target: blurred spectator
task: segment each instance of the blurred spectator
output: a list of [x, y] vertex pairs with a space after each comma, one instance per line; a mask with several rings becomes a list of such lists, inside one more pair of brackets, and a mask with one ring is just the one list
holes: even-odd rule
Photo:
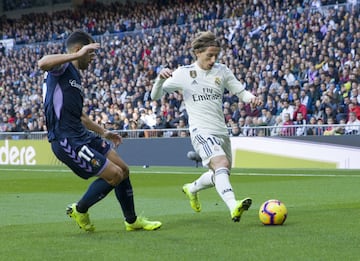
[[306, 106], [302, 104], [299, 98], [296, 98], [294, 101], [295, 107], [294, 105], [293, 120], [294, 118], [297, 122], [298, 121], [297, 117], [300, 112], [301, 115], [301, 122], [304, 119], [306, 121], [307, 114], [307, 110]]
[[282, 122], [282, 118], [281, 116], [277, 116], [275, 120], [275, 123], [271, 129], [270, 135], [273, 136], [280, 136], [281, 134], [283, 124]]
[[[323, 134], [325, 136], [337, 135], [341, 135], [345, 133], [345, 131], [344, 127], [334, 125], [335, 123], [333, 118], [328, 118], [327, 125], [329, 125], [325, 130]], [[345, 124], [344, 120], [343, 121]]]
[[179, 130], [173, 133], [173, 136], [181, 136], [182, 133], [185, 129], [186, 135], [187, 137], [188, 135], [188, 134], [186, 130], [188, 126], [187, 125], [186, 120], [184, 118], [180, 118], [177, 124], [176, 123], [176, 128], [179, 129]]
[[234, 137], [238, 136], [242, 136], [241, 134], [241, 130], [238, 125], [239, 124], [233, 123], [231, 126], [230, 136]]
[[130, 120], [129, 123], [129, 128], [127, 133], [127, 137], [130, 138], [138, 138], [142, 136], [138, 130], [138, 125], [136, 121], [134, 120]]
[[[161, 116], [156, 116], [156, 123], [154, 127], [154, 129], [161, 130], [165, 129], [166, 127], [164, 123], [164, 121]], [[163, 131], [157, 131], [156, 134], [157, 132], [157, 137], [162, 137], [163, 135]]]
[[350, 119], [350, 114], [353, 113], [355, 114], [357, 119], [360, 119], [360, 105], [359, 105], [355, 102], [350, 102], [348, 105], [348, 117], [346, 118]]
[[252, 127], [254, 127], [253, 121], [253, 117], [249, 116], [246, 116], [244, 124], [241, 129], [244, 136], [256, 136], [256, 130]]
[[324, 122], [322, 118], [321, 118], [317, 119], [317, 121], [316, 125], [318, 125], [315, 127], [315, 131], [314, 131], [313, 135], [319, 136], [323, 135], [323, 134], [325, 130]]
[[[282, 111], [281, 113], [282, 119], [284, 123], [289, 120], [292, 120], [294, 116], [294, 106], [289, 104], [289, 101], [286, 99], [285, 99], [281, 101], [282, 105]], [[286, 117], [289, 116], [289, 118]]]
[[276, 120], [276, 116], [271, 113], [270, 111], [266, 110], [265, 114], [265, 118], [263, 119], [264, 125], [269, 126], [271, 126], [275, 124]]
[[320, 100], [316, 100], [312, 115], [316, 120], [321, 119], [322, 119], [324, 115], [324, 111], [322, 109], [321, 102]]
[[291, 120], [290, 115], [289, 113], [284, 113], [284, 120], [282, 126], [281, 132], [280, 135], [283, 136], [294, 136], [295, 133], [294, 122]]
[[295, 86], [296, 82], [296, 79], [294, 75], [290, 70], [288, 66], [285, 70], [284, 77], [284, 78], [286, 82], [289, 87]]
[[296, 125], [296, 128], [295, 132], [296, 136], [302, 136], [306, 135], [306, 121], [303, 116], [302, 112], [298, 111], [296, 115], [296, 120], [294, 121], [294, 125]]
[[309, 120], [309, 122], [307, 128], [307, 133], [305, 134], [310, 135], [316, 135], [317, 131], [317, 125], [316, 127], [317, 123], [316, 118], [313, 116], [311, 116]]
[[240, 117], [238, 121], [238, 124], [237, 124], [239, 127], [241, 131], [243, 127], [244, 127], [245, 123], [245, 118], [244, 117]]
[[186, 130], [181, 130], [180, 132], [179, 130], [177, 137], [183, 137], [181, 138], [188, 137], [189, 136], [189, 132]]
[[349, 114], [349, 118], [346, 124], [345, 130], [345, 134], [359, 134], [360, 132], [360, 120], [357, 119], [356, 114], [355, 112], [350, 112]]
[[332, 108], [333, 107], [327, 106], [326, 106], [324, 110], [324, 112], [322, 118], [324, 122], [324, 123], [328, 124], [328, 119], [332, 119], [333, 123], [334, 122], [335, 114]]

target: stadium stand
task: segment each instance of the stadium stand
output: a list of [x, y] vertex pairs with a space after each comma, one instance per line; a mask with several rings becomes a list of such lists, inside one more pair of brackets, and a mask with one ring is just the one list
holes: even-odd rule
[[[237, 97], [228, 92], [224, 97], [224, 115], [230, 131], [235, 124], [241, 128], [237, 136], [260, 135], [323, 135], [323, 131], [311, 131], [316, 123], [321, 130], [326, 129], [329, 110], [334, 124], [353, 124], [348, 117], [353, 111], [360, 120], [360, 85], [359, 58], [360, 52], [359, 3], [352, 1], [338, 4], [334, 1], [281, 1], [252, 1], [248, 0], [202, 1], [175, 1], [159, 0], [146, 3], [88, 3], [82, 7], [53, 12], [26, 14], [16, 19], [2, 15], [0, 29], [0, 131], [4, 133], [2, 137], [19, 137], [11, 133], [40, 133], [46, 130], [43, 112], [43, 89], [44, 73], [37, 68], [36, 61], [46, 53], [64, 51], [63, 41], [73, 29], [82, 29], [92, 34], [103, 45], [96, 61], [83, 75], [85, 106], [90, 117], [109, 128], [120, 131], [127, 137], [180, 136], [187, 135], [187, 114], [180, 94], [168, 95], [160, 101], [151, 101], [149, 93], [157, 73], [165, 66], [172, 68], [192, 62], [189, 39], [199, 30], [213, 30], [225, 45], [218, 60], [230, 67], [250, 91], [262, 97], [264, 101], [264, 108], [255, 108], [239, 103]], [[28, 8], [23, 3], [39, 3], [30, 1], [4, 1], [3, 11]], [[295, 118], [300, 110], [304, 120], [299, 121]], [[301, 122], [306, 130], [296, 132]], [[284, 125], [285, 114], [289, 112], [289, 118]], [[247, 123], [243, 127], [240, 123], [240, 118]]]

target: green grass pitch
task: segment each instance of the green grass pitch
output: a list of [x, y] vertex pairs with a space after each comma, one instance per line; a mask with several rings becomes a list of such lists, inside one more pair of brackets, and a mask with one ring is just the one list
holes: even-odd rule
[[[194, 214], [181, 190], [182, 185], [196, 178], [204, 169], [198, 168], [152, 167], [145, 169], [138, 167], [131, 167], [136, 206], [138, 214], [162, 221], [164, 226], [158, 231], [125, 231], [120, 209], [113, 193], [89, 210], [97, 231], [93, 233], [82, 232], [65, 213], [66, 204], [76, 201], [86, 189], [90, 181], [84, 181], [74, 175], [64, 167], [12, 167], [0, 166], [0, 260], [122, 260], [138, 261], [167, 260], [255, 260], [359, 260], [360, 202], [359, 188], [360, 171], [312, 169], [233, 169], [231, 179], [237, 198], [248, 196], [253, 198], [253, 205], [249, 211], [245, 212], [240, 223], [233, 223], [230, 219], [230, 214], [213, 188], [199, 193], [203, 212]], [[272, 198], [282, 200], [287, 206], [289, 213], [288, 218], [283, 226], [263, 226], [258, 219], [258, 209], [264, 201]]]

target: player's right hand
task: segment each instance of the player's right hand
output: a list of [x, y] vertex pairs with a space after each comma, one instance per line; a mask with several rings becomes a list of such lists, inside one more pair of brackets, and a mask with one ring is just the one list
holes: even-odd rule
[[103, 137], [107, 139], [112, 141], [113, 142], [115, 147], [118, 147], [122, 142], [122, 138], [119, 134], [112, 131], [106, 130], [104, 133]]
[[85, 55], [88, 54], [91, 56], [95, 55], [95, 51], [100, 48], [100, 43], [91, 43], [89, 44], [85, 45], [76, 53], [81, 57]]
[[254, 104], [256, 106], [262, 106], [263, 104], [263, 102], [261, 98], [256, 96], [252, 98], [251, 99], [250, 103]]
[[172, 70], [169, 69], [169, 68], [165, 68], [161, 70], [159, 74], [161, 80], [162, 79], [166, 79], [172, 76]]

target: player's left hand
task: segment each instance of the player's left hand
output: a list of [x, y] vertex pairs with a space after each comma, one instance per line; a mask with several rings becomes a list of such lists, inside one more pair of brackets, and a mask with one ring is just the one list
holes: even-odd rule
[[122, 142], [122, 137], [117, 133], [110, 131], [105, 131], [103, 137], [107, 139], [112, 141], [114, 143], [115, 147], [119, 146]]

